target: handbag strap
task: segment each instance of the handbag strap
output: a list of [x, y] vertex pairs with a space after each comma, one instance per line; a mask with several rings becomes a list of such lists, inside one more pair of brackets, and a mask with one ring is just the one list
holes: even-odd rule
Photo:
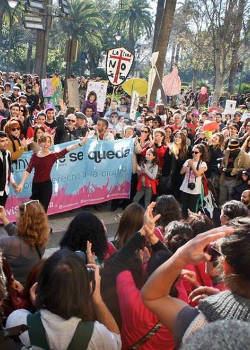
[[157, 322], [154, 327], [149, 330], [149, 332], [140, 339], [134, 344], [129, 347], [128, 350], [135, 350], [137, 349], [144, 344], [154, 336], [158, 331], [162, 325], [160, 322]]

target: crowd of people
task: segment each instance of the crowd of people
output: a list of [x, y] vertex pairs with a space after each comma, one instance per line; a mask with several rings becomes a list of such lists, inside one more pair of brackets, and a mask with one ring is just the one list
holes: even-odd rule
[[[17, 349], [34, 347], [59, 350], [94, 349], [152, 350], [171, 349], [247, 349], [249, 345], [250, 297], [250, 118], [245, 105], [230, 115], [216, 105], [206, 109], [209, 99], [206, 89], [195, 95], [191, 90], [181, 92], [174, 100], [174, 106], [168, 108], [162, 104], [148, 105], [141, 99], [135, 118], [130, 117], [131, 97], [124, 93], [106, 99], [104, 112], [97, 112], [97, 94], [93, 90], [81, 102], [78, 108], [69, 107], [61, 100], [54, 106], [45, 101], [41, 93], [39, 76], [16, 73], [7, 74], [0, 72], [0, 218], [8, 235], [0, 237], [0, 331], [5, 327], [5, 336], [0, 338], [0, 343]], [[72, 150], [83, 145], [92, 137], [102, 142], [125, 138], [134, 138], [130, 199], [111, 200], [111, 209], [116, 210], [120, 205], [123, 209], [115, 238], [109, 242], [106, 226], [96, 215], [84, 210], [72, 220], [62, 238], [58, 251], [46, 259], [43, 257], [51, 232], [46, 212], [52, 195], [51, 169], [56, 160]], [[26, 180], [34, 168], [31, 199], [20, 204], [15, 224], [9, 221], [4, 208], [8, 198], [10, 182], [17, 192], [21, 192]], [[27, 150], [34, 152], [20, 183], [15, 182], [12, 165]], [[51, 145], [75, 140], [74, 144], [51, 153]], [[233, 346], [239, 337], [239, 347]], [[79, 90], [84, 90], [83, 84], [79, 83]], [[211, 334], [215, 335], [211, 346]]]

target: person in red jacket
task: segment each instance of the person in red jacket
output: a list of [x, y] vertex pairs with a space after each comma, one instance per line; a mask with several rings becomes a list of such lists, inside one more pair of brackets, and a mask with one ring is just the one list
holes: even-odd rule
[[146, 154], [147, 149], [151, 147], [152, 148], [155, 150], [157, 156], [158, 166], [158, 171], [160, 174], [164, 163], [164, 156], [166, 152], [167, 148], [167, 147], [165, 144], [165, 140], [166, 134], [164, 130], [160, 128], [156, 128], [158, 129], [154, 129], [153, 140], [152, 138], [151, 144], [150, 144], [142, 150], [141, 155], [145, 156]]

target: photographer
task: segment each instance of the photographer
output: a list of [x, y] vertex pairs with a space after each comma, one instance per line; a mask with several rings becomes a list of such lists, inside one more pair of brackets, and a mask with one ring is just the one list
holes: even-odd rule
[[232, 199], [233, 191], [234, 189], [239, 183], [237, 176], [240, 172], [246, 169], [250, 168], [250, 157], [247, 153], [240, 149], [239, 139], [230, 139], [222, 161], [222, 166], [221, 164], [222, 172], [220, 178], [220, 204], [223, 205], [227, 201]]
[[182, 205], [183, 215], [185, 219], [188, 215], [188, 209], [194, 212], [196, 211], [196, 205], [201, 193], [202, 179], [203, 175], [207, 169], [207, 164], [204, 162], [206, 150], [204, 144], [198, 144], [193, 147], [192, 154], [192, 159], [187, 159], [182, 168], [180, 173], [185, 175], [184, 179], [180, 188], [182, 192]]

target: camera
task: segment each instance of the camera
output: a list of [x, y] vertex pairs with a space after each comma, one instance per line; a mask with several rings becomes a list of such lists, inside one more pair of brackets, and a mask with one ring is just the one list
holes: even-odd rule
[[188, 187], [190, 190], [194, 190], [195, 188], [195, 183], [191, 182], [189, 184], [188, 182]]
[[76, 255], [79, 257], [80, 257], [87, 269], [89, 280], [90, 282], [94, 282], [95, 280], [95, 269], [86, 266], [87, 264], [87, 257], [85, 252], [78, 250], [79, 251], [75, 251]]

